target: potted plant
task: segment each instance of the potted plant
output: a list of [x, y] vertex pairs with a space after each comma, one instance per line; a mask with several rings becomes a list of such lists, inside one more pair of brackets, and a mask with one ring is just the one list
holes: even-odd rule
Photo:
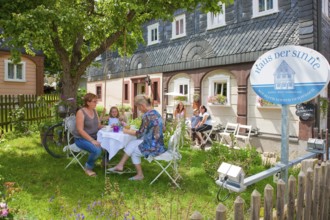
[[198, 94], [194, 94], [193, 97], [193, 109], [198, 109], [199, 107], [200, 95]]
[[176, 96], [175, 95], [174, 100], [179, 101], [187, 101], [187, 97], [185, 96]]
[[260, 97], [258, 99], [258, 106], [263, 107], [271, 106], [275, 106], [277, 105]]
[[227, 99], [226, 96], [224, 96], [220, 94], [217, 94], [213, 96], [209, 96], [208, 98], [208, 102], [213, 104], [217, 104], [224, 105], [227, 103]]
[[200, 98], [200, 95], [198, 94], [194, 94], [193, 97], [193, 101], [195, 102], [199, 102]]

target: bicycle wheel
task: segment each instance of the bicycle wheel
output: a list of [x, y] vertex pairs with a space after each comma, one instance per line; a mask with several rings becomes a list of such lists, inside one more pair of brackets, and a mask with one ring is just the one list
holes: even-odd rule
[[66, 152], [63, 151], [64, 146], [66, 146], [67, 139], [65, 130], [62, 122], [59, 123], [54, 125], [47, 129], [47, 130], [43, 137], [42, 143], [46, 151], [52, 156], [56, 158], [66, 157]]

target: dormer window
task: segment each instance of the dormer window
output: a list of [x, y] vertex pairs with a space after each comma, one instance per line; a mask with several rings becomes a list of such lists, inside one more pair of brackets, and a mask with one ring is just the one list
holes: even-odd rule
[[178, 38], [186, 36], [186, 23], [185, 14], [177, 16], [176, 16], [172, 24], [172, 39]]
[[159, 23], [154, 23], [156, 24], [150, 25], [148, 27], [148, 45], [151, 45], [159, 43]]
[[253, 17], [256, 17], [268, 15], [273, 13], [277, 13], [278, 11], [278, 0], [253, 0]]
[[219, 7], [221, 7], [221, 11], [218, 13], [213, 13], [211, 12], [207, 13], [207, 30], [212, 29], [220, 27], [226, 25], [225, 20], [225, 4], [219, 2]]

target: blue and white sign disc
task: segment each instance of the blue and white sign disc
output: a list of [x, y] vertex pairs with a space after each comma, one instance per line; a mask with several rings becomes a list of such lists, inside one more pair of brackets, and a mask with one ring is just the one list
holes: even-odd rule
[[324, 56], [318, 52], [312, 49], [300, 46], [282, 46], [269, 51], [262, 55], [254, 64], [251, 71], [250, 79], [251, 85], [255, 92], [262, 98], [270, 102], [277, 104], [298, 104], [309, 100], [317, 96], [327, 85], [329, 81], [330, 69], [330, 65]]

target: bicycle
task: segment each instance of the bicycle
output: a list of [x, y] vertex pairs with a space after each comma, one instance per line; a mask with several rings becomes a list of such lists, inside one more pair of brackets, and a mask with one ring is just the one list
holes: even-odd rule
[[65, 112], [66, 113], [59, 116], [64, 119], [60, 122], [55, 124], [48, 128], [44, 135], [43, 136], [42, 140], [42, 144], [45, 149], [52, 157], [57, 158], [61, 158], [67, 156], [67, 151], [63, 150], [65, 146], [69, 146], [67, 145], [73, 143], [73, 137], [70, 132], [67, 131], [67, 129], [66, 122], [68, 118], [74, 116], [71, 110], [72, 102], [75, 100], [72, 98], [66, 99], [67, 103], [67, 108]]

